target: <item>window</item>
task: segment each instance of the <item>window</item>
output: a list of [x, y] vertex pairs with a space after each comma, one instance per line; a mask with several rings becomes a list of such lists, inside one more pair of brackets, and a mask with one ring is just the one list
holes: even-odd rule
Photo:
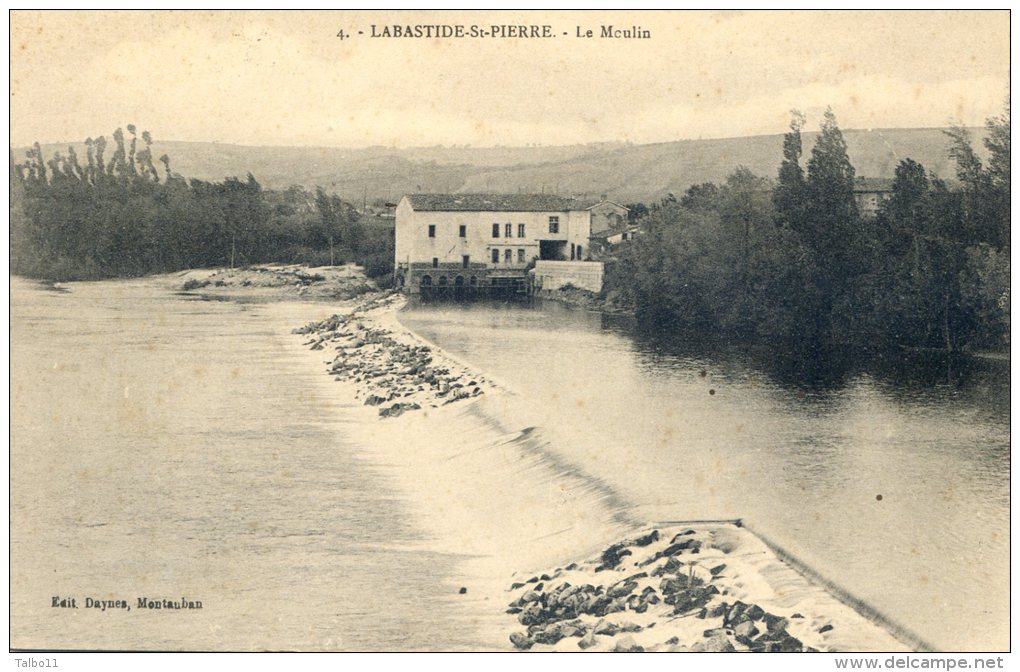
[[466, 238], [466, 225], [460, 225], [459, 228], [459, 237], [464, 238]]
[[445, 275], [441, 276], [440, 275], [438, 282], [439, 286], [444, 286], [444, 288], [447, 284], [447, 278]]
[[435, 238], [436, 229], [436, 225], [429, 225], [428, 228], [428, 237], [433, 238]]
[[549, 220], [549, 233], [555, 234], [559, 232], [559, 216], [550, 216], [548, 222]]
[[432, 258], [432, 268], [438, 268], [438, 258]]
[[512, 250], [510, 249], [506, 249], [504, 253], [504, 257], [505, 263], [512, 263], [513, 256], [512, 254]]
[[520, 238], [524, 238], [525, 236], [525, 224], [523, 223], [519, 223], [518, 226], [518, 237]]
[[575, 260], [575, 254], [576, 250], [575, 245], [574, 243], [571, 243], [570, 247], [571, 251], [570, 254], [570, 258], [571, 260]]
[[478, 280], [477, 276], [472, 275], [471, 277], [470, 275], [469, 283], [471, 287], [476, 287], [478, 284]]
[[512, 223], [506, 223], [505, 226], [505, 237], [509, 238], [512, 237]]
[[432, 279], [430, 275], [423, 275], [420, 279], [420, 285], [427, 287], [432, 285]]
[[462, 275], [457, 275], [455, 278], [454, 283], [455, 287], [463, 287], [464, 283], [464, 279]]
[[517, 261], [522, 264], [525, 263], [525, 250], [523, 249], [518, 249], [517, 252]]
[[497, 249], [493, 249], [491, 253], [492, 263], [495, 263], [494, 264], [499, 262], [499, 250]]
[[497, 239], [500, 235], [500, 227], [499, 223], [494, 223], [492, 226], [492, 237]]
[[578, 261], [583, 259], [582, 252], [582, 247], [581, 245], [577, 245], [577, 257]]
[[462, 260], [462, 265], [464, 269], [468, 269], [470, 262], [470, 256], [468, 255], [463, 255]]

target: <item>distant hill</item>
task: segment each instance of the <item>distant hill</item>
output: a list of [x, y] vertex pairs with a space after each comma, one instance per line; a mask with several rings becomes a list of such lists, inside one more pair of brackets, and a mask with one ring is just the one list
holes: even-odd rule
[[[215, 180], [252, 173], [267, 188], [284, 188], [291, 185], [321, 186], [355, 203], [380, 199], [393, 201], [408, 192], [545, 192], [577, 196], [608, 194], [617, 202], [656, 201], [671, 192], [680, 195], [692, 184], [723, 181], [737, 166], [744, 165], [760, 176], [775, 177], [782, 157], [782, 134], [722, 139], [690, 140], [641, 145], [614, 143], [544, 147], [425, 147], [404, 149], [373, 147], [359, 149], [255, 146], [167, 141], [153, 143], [154, 155], [169, 154], [173, 171], [191, 178]], [[941, 129], [908, 129], [843, 130], [849, 155], [859, 177], [893, 177], [897, 162], [910, 157], [941, 177], [955, 177], [955, 168], [948, 156], [948, 140]], [[983, 156], [983, 128], [972, 129], [976, 151]], [[817, 134], [805, 133], [805, 164]], [[43, 152], [66, 151], [66, 145], [46, 145]], [[84, 146], [78, 142], [75, 148], [84, 161]]]

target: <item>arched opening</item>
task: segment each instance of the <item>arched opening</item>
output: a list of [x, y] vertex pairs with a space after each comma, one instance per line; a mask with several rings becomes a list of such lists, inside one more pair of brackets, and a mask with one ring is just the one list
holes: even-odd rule
[[478, 280], [477, 276], [472, 275], [471, 277], [470, 275], [469, 283], [471, 287], [476, 287], [478, 284]]
[[459, 275], [455, 277], [454, 283], [455, 287], [463, 287], [464, 283], [464, 279], [463, 276]]
[[447, 286], [448, 282], [447, 276], [443, 275], [439, 277], [438, 284], [439, 286], [443, 287]]
[[427, 287], [432, 285], [432, 280], [431, 276], [426, 274], [421, 276], [420, 281], [420, 286]]

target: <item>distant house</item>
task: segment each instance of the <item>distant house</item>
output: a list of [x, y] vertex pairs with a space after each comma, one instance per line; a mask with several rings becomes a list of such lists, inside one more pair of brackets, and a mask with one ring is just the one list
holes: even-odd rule
[[858, 211], [863, 217], [876, 217], [883, 204], [891, 198], [893, 193], [893, 180], [885, 178], [871, 178], [859, 177], [855, 180], [853, 192]]
[[546, 277], [552, 285], [570, 283], [598, 291], [601, 287], [601, 263], [588, 261], [592, 219], [591, 205], [574, 199], [545, 194], [413, 194], [402, 197], [396, 209], [394, 274], [397, 283], [411, 293], [447, 288], [483, 289], [499, 286], [519, 286], [526, 282], [530, 268], [536, 268], [536, 281]]
[[629, 222], [629, 208], [613, 201], [608, 200], [604, 194], [599, 201], [587, 207], [591, 215], [591, 227], [592, 235], [599, 236], [608, 231], [619, 231], [625, 228]]
[[610, 245], [615, 245], [632, 240], [641, 233], [639, 226], [630, 226], [621, 230], [612, 232], [606, 236], [606, 242]]

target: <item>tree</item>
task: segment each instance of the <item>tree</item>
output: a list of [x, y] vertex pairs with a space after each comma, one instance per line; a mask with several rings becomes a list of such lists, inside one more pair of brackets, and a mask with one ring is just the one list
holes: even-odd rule
[[785, 134], [783, 144], [783, 157], [778, 176], [778, 183], [773, 192], [773, 202], [775, 207], [777, 223], [797, 231], [801, 230], [805, 211], [805, 186], [803, 170], [800, 165], [800, 159], [802, 155], [802, 145], [801, 130], [805, 122], [805, 116], [800, 112], [794, 109], [791, 113], [790, 130]]

